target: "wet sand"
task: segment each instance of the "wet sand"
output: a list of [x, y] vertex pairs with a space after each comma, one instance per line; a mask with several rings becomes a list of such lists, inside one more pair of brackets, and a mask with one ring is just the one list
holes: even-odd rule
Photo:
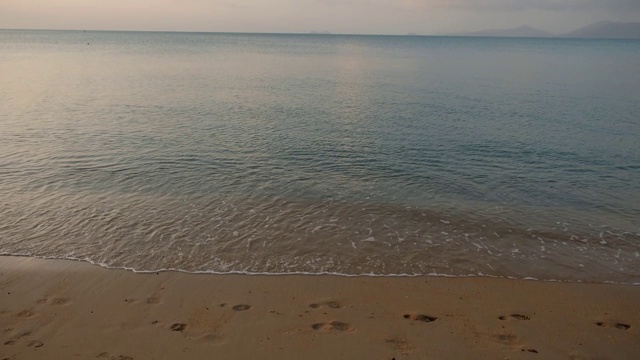
[[142, 274], [121, 270], [111, 270], [79, 262], [0, 256], [0, 359], [335, 359], [640, 359], [640, 286], [538, 282], [482, 278], [355, 278], [324, 276], [257, 276], [190, 274], [173, 272]]

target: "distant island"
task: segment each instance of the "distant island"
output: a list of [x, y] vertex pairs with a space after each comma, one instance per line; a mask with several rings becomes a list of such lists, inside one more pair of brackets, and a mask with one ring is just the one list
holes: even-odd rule
[[562, 37], [581, 38], [599, 38], [622, 39], [640, 39], [640, 22], [631, 22], [625, 23], [619, 22], [605, 21], [589, 25], [574, 31], [561, 35]]
[[450, 34], [452, 36], [500, 37], [521, 37], [544, 38], [556, 37], [565, 38], [582, 38], [615, 39], [640, 39], [640, 22], [628, 22], [630, 23], [607, 21], [603, 21], [583, 27], [579, 29], [566, 33], [560, 34], [555, 34], [528, 26], [521, 26], [516, 28], [483, 30], [481, 31]]
[[310, 31], [309, 34], [320, 35], [329, 35], [332, 33], [328, 31]]
[[523, 26], [519, 27], [506, 29], [494, 29], [484, 30], [472, 32], [468, 32], [455, 34], [450, 34], [456, 36], [464, 36], [487, 37], [553, 37], [554, 35], [548, 32], [527, 26]]

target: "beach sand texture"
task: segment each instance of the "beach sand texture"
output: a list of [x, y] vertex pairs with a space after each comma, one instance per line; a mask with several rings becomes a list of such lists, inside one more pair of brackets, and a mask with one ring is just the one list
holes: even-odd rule
[[640, 359], [640, 287], [600, 284], [559, 283], [484, 278], [388, 277], [279, 276], [218, 275], [169, 272], [146, 274], [107, 269], [79, 262], [0, 256], [0, 359], [361, 359]]

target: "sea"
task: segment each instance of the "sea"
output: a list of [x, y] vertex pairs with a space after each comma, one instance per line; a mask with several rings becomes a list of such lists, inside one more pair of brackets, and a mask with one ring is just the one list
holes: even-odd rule
[[334, 35], [0, 30], [0, 254], [85, 261], [105, 267], [147, 272], [174, 270], [197, 273], [288, 274], [330, 274], [350, 276], [479, 276], [573, 282], [640, 284], [640, 40], [616, 40]]

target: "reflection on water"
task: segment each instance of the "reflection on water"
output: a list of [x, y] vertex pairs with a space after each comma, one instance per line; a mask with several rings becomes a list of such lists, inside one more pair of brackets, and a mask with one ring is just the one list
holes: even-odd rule
[[472, 274], [590, 281], [640, 283], [640, 149], [637, 145], [640, 105], [639, 42], [541, 39], [483, 39], [400, 37], [0, 31], [0, 69], [4, 86], [0, 90], [0, 253], [86, 259], [104, 265], [147, 270], [173, 268], [185, 271], [374, 274]]

